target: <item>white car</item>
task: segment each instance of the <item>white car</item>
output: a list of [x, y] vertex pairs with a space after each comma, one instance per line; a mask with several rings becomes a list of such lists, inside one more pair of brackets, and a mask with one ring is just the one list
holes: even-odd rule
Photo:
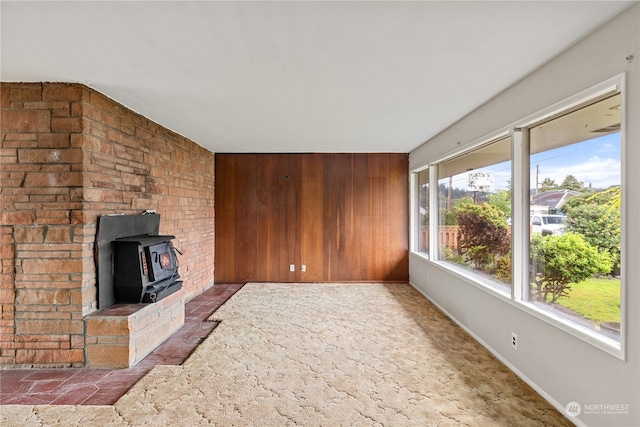
[[559, 235], [565, 232], [565, 217], [562, 215], [557, 215], [541, 214], [539, 215], [534, 215], [530, 217], [530, 223], [532, 234], [541, 234], [542, 236], [551, 235]]

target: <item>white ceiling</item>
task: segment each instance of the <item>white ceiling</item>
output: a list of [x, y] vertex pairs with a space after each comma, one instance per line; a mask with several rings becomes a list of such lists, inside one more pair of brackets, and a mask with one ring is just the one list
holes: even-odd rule
[[635, 2], [607, 1], [470, 1], [395, 1], [251, 2], [243, 1], [9, 2], [1, 1], [1, 81], [60, 81], [85, 83], [134, 110], [216, 152], [408, 152], [558, 54]]

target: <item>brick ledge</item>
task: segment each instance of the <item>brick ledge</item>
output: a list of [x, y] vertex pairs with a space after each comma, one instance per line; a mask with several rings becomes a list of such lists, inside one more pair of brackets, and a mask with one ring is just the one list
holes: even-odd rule
[[184, 325], [185, 319], [185, 307], [184, 290], [180, 290], [155, 303], [143, 304], [118, 304], [90, 314], [85, 317], [85, 335], [86, 366], [97, 368], [131, 368], [143, 359], [163, 342]]

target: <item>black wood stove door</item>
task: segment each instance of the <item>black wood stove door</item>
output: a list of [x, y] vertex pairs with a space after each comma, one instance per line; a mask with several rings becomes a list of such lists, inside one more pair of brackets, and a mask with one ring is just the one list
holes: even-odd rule
[[148, 234], [159, 234], [160, 215], [152, 213], [148, 213], [134, 215], [106, 215], [98, 217], [98, 225], [95, 248], [95, 258], [97, 274], [97, 301], [98, 309], [102, 309], [110, 306], [115, 303], [112, 262], [113, 260], [113, 248], [112, 241], [124, 237]]

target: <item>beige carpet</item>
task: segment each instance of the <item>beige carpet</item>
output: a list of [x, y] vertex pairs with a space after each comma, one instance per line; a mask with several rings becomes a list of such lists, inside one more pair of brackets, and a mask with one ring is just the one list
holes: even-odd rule
[[222, 426], [477, 426], [571, 426], [570, 422], [407, 284], [247, 284], [212, 316], [222, 322], [182, 366], [157, 366], [113, 406], [5, 406], [1, 408], [1, 426], [138, 426], [142, 425], [169, 426], [217, 425]]

